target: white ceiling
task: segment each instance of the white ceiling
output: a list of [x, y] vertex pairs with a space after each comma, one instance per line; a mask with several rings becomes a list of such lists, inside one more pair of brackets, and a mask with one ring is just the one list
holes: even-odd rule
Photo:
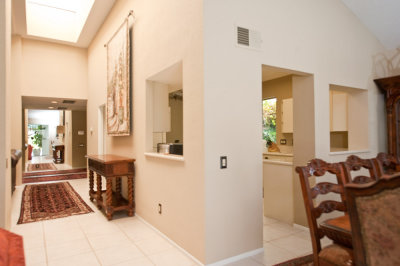
[[47, 41], [59, 43], [66, 44], [79, 47], [87, 48], [90, 44], [92, 40], [103, 23], [113, 6], [116, 0], [97, 0], [95, 1], [84, 26], [80, 35], [76, 43], [56, 40], [47, 38], [28, 36], [27, 33], [26, 19], [25, 0], [12, 0], [12, 28], [13, 34], [21, 35], [22, 37]]
[[360, 20], [378, 39], [388, 50], [392, 50], [400, 46], [400, 0], [342, 0], [344, 3]]

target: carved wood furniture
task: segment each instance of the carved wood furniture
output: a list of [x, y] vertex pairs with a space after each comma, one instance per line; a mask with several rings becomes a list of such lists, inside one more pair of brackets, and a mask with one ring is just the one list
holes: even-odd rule
[[387, 117], [388, 149], [388, 153], [394, 156], [399, 162], [400, 158], [400, 75], [398, 76], [388, 77], [374, 80], [378, 87], [385, 93], [386, 105]]
[[[319, 159], [314, 159], [309, 162], [307, 166], [301, 167], [296, 167], [296, 171], [299, 175], [302, 189], [303, 197], [306, 209], [308, 222], [310, 231], [313, 250], [313, 257], [314, 265], [351, 265], [352, 257], [352, 250], [344, 246], [335, 243], [326, 247], [322, 248], [320, 239], [325, 236], [325, 233], [318, 224], [317, 219], [321, 217], [322, 214], [331, 212], [336, 210], [343, 212], [347, 212], [345, 201], [343, 186], [345, 182], [343, 168], [340, 163], [328, 163]], [[315, 204], [318, 196], [327, 194], [331, 192], [339, 194], [341, 198], [341, 202], [332, 200], [327, 200], [321, 201], [316, 207]], [[337, 184], [329, 182], [324, 182], [316, 183], [315, 186], [312, 186], [313, 181], [328, 173], [335, 175]]]
[[340, 216], [335, 218], [329, 219], [321, 223], [320, 226], [321, 229], [327, 237], [334, 241], [334, 242], [347, 247], [352, 248], [352, 237], [350, 221], [348, 213], [343, 216]]
[[[97, 206], [100, 209], [104, 209], [106, 215], [108, 220], [111, 220], [113, 215], [114, 211], [126, 210], [129, 216], [133, 216], [135, 208], [134, 197], [134, 159], [129, 158], [116, 155], [88, 155], [89, 176], [89, 183], [90, 187], [89, 194], [91, 201], [96, 200]], [[121, 194], [121, 176], [127, 176], [128, 192], [128, 200], [124, 199]], [[102, 190], [102, 176], [104, 176], [106, 180], [106, 190]], [[97, 191], [94, 190], [94, 171], [96, 174]], [[115, 192], [112, 191], [112, 181], [115, 180]]]
[[349, 184], [345, 186], [345, 191], [348, 200], [347, 203], [351, 221], [353, 245], [354, 249], [354, 258], [356, 265], [400, 265], [400, 253], [399, 251], [400, 243], [400, 175], [398, 172], [395, 176], [384, 176], [375, 182], [367, 184]]
[[53, 162], [59, 164], [64, 163], [64, 145], [54, 145], [52, 146], [53, 154]]
[[[344, 170], [345, 183], [366, 183], [371, 182], [379, 178], [380, 173], [379, 169], [382, 169], [378, 163], [375, 158], [371, 159], [362, 159], [359, 157], [354, 155], [350, 155], [345, 162], [341, 162], [342, 166], [343, 166]], [[369, 176], [362, 175], [358, 175], [352, 179], [351, 171], [359, 171], [363, 168], [369, 171]]]

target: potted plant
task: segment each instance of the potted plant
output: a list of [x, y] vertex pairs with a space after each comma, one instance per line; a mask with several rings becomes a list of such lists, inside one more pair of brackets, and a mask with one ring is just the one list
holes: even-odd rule
[[31, 138], [33, 146], [34, 144], [33, 152], [33, 156], [40, 156], [41, 152], [42, 144], [43, 135], [38, 131], [35, 131], [34, 135]]

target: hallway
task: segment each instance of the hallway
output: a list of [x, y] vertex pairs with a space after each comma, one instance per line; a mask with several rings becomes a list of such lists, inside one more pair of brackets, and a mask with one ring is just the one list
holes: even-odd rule
[[[21, 200], [24, 185], [18, 186], [12, 197], [12, 231], [23, 236], [26, 261], [28, 266], [79, 265], [134, 265], [145, 266], [150, 265], [193, 266], [199, 264], [190, 258], [180, 249], [138, 217], [127, 217], [124, 212], [115, 215], [114, 220], [108, 222], [106, 218], [88, 198], [88, 179], [77, 179], [68, 181], [92, 209], [94, 213], [85, 214], [50, 220], [17, 225], [17, 221], [19, 217]], [[264, 217], [263, 226], [263, 236], [264, 252], [253, 256], [227, 265], [234, 266], [252, 266], [271, 265], [304, 255], [311, 254], [311, 244], [309, 232], [302, 227], [294, 227], [276, 220]], [[329, 240], [323, 243], [328, 244]]]

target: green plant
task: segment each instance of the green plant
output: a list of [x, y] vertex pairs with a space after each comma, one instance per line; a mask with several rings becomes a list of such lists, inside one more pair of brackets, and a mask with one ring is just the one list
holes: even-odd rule
[[32, 145], [33, 143], [36, 147], [41, 148], [42, 146], [43, 135], [38, 132], [40, 131], [35, 131], [35, 134], [31, 137], [32, 141]]

